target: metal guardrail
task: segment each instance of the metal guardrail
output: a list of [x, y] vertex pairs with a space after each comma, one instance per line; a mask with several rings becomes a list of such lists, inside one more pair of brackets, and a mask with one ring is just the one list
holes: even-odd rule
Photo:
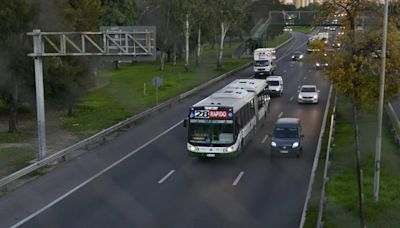
[[325, 131], [328, 113], [328, 110], [330, 106], [330, 102], [333, 88], [332, 83], [329, 90], [329, 93], [327, 102], [321, 127], [318, 143], [315, 156], [314, 158], [313, 165], [310, 176], [310, 179], [307, 192], [306, 198], [304, 204], [300, 223], [299, 228], [303, 228], [305, 223], [306, 218], [308, 209], [308, 204], [310, 200], [311, 196], [312, 189], [314, 182], [318, 165], [319, 157], [321, 150], [322, 139]]
[[333, 136], [335, 129], [335, 120], [336, 112], [337, 96], [335, 95], [333, 110], [331, 117], [330, 127], [328, 139], [328, 143], [326, 152], [325, 165], [324, 167], [323, 182], [320, 199], [319, 206], [318, 216], [317, 221], [317, 228], [322, 228], [323, 226], [323, 216], [324, 206], [326, 202], [326, 198], [325, 194], [326, 184], [328, 183], [329, 179], [328, 175], [328, 171], [330, 164], [330, 154], [332, 150], [331, 145], [332, 147], [334, 137]]
[[386, 113], [389, 119], [388, 123], [390, 124], [390, 130], [393, 134], [395, 142], [397, 146], [400, 146], [400, 122], [398, 117], [391, 104], [392, 103], [388, 103], [385, 105], [386, 111]]

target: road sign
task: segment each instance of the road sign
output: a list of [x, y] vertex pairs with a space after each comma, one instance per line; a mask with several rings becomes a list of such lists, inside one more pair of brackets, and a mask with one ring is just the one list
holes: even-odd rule
[[158, 106], [158, 89], [162, 84], [163, 83], [162, 78], [161, 78], [157, 76], [158, 77], [153, 77], [152, 82], [152, 83], [156, 88], [156, 103]]
[[161, 78], [157, 76], [158, 77], [153, 77], [152, 82], [153, 85], [157, 88], [161, 86], [163, 82]]

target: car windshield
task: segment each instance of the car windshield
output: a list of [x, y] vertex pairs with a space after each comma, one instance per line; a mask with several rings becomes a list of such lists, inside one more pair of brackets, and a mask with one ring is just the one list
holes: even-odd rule
[[268, 86], [279, 86], [279, 81], [268, 81]]
[[189, 142], [196, 145], [202, 145], [206, 146], [215, 145], [225, 145], [234, 143], [233, 128], [233, 120], [219, 120], [197, 119], [191, 119], [189, 129]]
[[298, 138], [298, 129], [294, 127], [276, 127], [273, 134], [273, 137], [278, 138]]
[[313, 87], [305, 87], [301, 89], [301, 92], [316, 92], [316, 89]]
[[268, 60], [257, 60], [259, 61], [255, 61], [254, 65], [257, 66], [269, 66], [270, 65], [270, 61]]
[[303, 53], [299, 52], [295, 52], [294, 54], [295, 56], [299, 56]]

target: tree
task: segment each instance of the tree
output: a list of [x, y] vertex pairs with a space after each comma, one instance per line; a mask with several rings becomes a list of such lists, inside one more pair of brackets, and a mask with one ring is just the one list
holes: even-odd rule
[[201, 63], [201, 56], [202, 52], [201, 47], [202, 43], [201, 42], [203, 31], [209, 26], [209, 22], [210, 14], [207, 8], [206, 0], [197, 0], [196, 3], [196, 9], [193, 13], [195, 20], [195, 25], [197, 28], [197, 43], [196, 60], [196, 64], [198, 67]]
[[135, 24], [138, 15], [137, 6], [134, 0], [103, 0], [101, 1], [105, 10], [105, 14], [102, 18], [102, 25], [107, 26], [131, 26]]
[[[78, 100], [85, 94], [92, 84], [93, 78], [89, 64], [89, 59], [84, 57], [57, 57], [47, 60], [44, 65], [45, 67], [45, 83], [46, 91], [45, 95], [51, 100], [57, 100], [57, 104], [66, 107], [68, 115], [73, 115], [73, 107]], [[64, 28], [73, 30], [74, 31], [97, 31], [100, 23], [101, 18], [105, 12], [101, 5], [100, 0], [88, 0], [84, 1], [74, 0], [67, 0], [59, 5], [61, 7], [60, 14], [64, 20]]]
[[181, 25], [184, 34], [185, 46], [185, 69], [187, 72], [189, 65], [189, 58], [190, 50], [189, 46], [190, 26], [193, 21], [194, 21], [194, 17], [193, 15], [197, 8], [196, 5], [196, 1], [198, 0], [174, 0], [172, 6], [172, 14], [177, 23]]
[[390, 19], [392, 23], [396, 25], [397, 29], [400, 29], [400, 1], [390, 1], [389, 10], [389, 19]]
[[222, 62], [224, 43], [225, 37], [230, 27], [239, 26], [244, 20], [248, 7], [251, 3], [247, 0], [215, 0], [210, 3], [211, 8], [210, 10], [214, 16], [212, 16], [216, 21], [220, 29], [220, 37], [218, 54], [217, 61], [217, 69], [221, 69], [223, 64]]
[[[377, 9], [383, 9], [381, 6], [367, 1], [358, 0], [354, 1], [346, 0], [338, 0], [323, 4], [322, 9], [324, 9], [323, 13], [328, 16], [336, 11], [337, 7], [346, 14], [343, 22], [346, 27], [346, 35], [342, 39], [345, 48], [336, 54], [331, 60], [326, 74], [336, 87], [353, 101], [353, 118], [356, 160], [359, 189], [361, 226], [363, 226], [363, 203], [361, 194], [362, 190], [360, 163], [360, 156], [358, 134], [358, 113], [364, 104], [377, 101], [379, 88], [379, 74], [381, 67], [381, 61], [379, 58], [379, 52], [382, 42], [382, 16], [377, 14]], [[389, 26], [388, 39], [388, 50], [390, 50], [390, 54], [387, 59], [387, 68], [385, 85], [386, 89], [385, 93], [386, 99], [391, 98], [399, 92], [399, 83], [398, 74], [400, 71], [400, 64], [398, 60], [400, 56], [398, 48], [400, 44], [398, 37], [398, 32], [393, 24]]]
[[8, 104], [9, 108], [9, 127], [8, 132], [13, 133], [17, 132], [17, 124], [19, 96], [21, 88], [24, 84], [28, 84], [29, 78], [31, 76], [33, 66], [31, 63], [27, 65], [27, 60], [31, 58], [27, 57], [28, 52], [26, 47], [28, 42], [25, 36], [25, 34], [34, 19], [35, 11], [34, 6], [27, 0], [16, 0], [14, 1], [0, 0], [1, 7], [0, 12], [0, 20], [2, 24], [0, 27], [0, 56], [2, 56], [4, 60], [4, 70], [2, 80], [0, 86], [1, 94], [0, 98]]
[[89, 66], [88, 59], [78, 57], [64, 57], [62, 58], [53, 58], [46, 61], [45, 65], [47, 66], [46, 71], [47, 73], [44, 79], [47, 81], [45, 91], [49, 101], [53, 104], [54, 107], [67, 107], [67, 113], [69, 116], [73, 115], [73, 107], [93, 84], [93, 78]]
[[62, 9], [64, 18], [66, 23], [71, 26], [74, 31], [97, 31], [99, 27], [101, 19], [104, 15], [105, 11], [101, 4], [101, 0], [87, 0], [83, 1], [77, 0], [67, 0]]

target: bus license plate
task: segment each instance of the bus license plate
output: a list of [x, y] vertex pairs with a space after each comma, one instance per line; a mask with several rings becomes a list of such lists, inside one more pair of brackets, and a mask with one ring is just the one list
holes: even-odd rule
[[288, 150], [281, 150], [280, 153], [286, 153], [284, 154], [288, 153]]
[[215, 154], [208, 154], [205, 156], [210, 157], [215, 157]]

